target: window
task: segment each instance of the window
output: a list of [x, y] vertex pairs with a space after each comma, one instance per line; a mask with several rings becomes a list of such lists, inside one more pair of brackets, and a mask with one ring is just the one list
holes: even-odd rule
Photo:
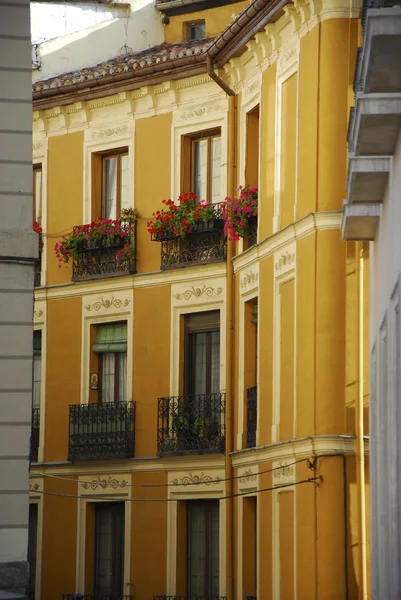
[[185, 375], [185, 393], [189, 395], [194, 394], [211, 394], [220, 392], [220, 315], [218, 310], [208, 312], [186, 315], [185, 320], [185, 363], [184, 367]]
[[188, 23], [187, 26], [187, 39], [190, 41], [204, 39], [205, 37], [205, 21], [194, 21], [196, 22]]
[[126, 384], [127, 380], [127, 325], [125, 321], [118, 323], [97, 326], [96, 342], [91, 350], [98, 356], [99, 380], [99, 402], [127, 402]]
[[246, 114], [246, 149], [245, 172], [245, 184], [257, 188], [259, 184], [259, 104], [257, 106]]
[[42, 216], [42, 164], [38, 164], [33, 166], [33, 220], [41, 224]]
[[100, 216], [109, 219], [115, 219], [119, 218], [122, 209], [129, 207], [129, 170], [128, 149], [125, 148], [106, 153], [93, 154], [93, 199], [92, 208], [93, 218]]
[[95, 557], [94, 580], [94, 597], [122, 598], [123, 594], [124, 572], [124, 502], [103, 502], [95, 504]]
[[38, 517], [38, 505], [33, 503], [29, 505], [29, 514], [28, 537], [28, 552], [29, 574], [29, 582], [27, 592], [29, 600], [35, 600], [36, 575], [37, 553], [37, 539]]
[[199, 200], [206, 200], [214, 203], [221, 201], [221, 137], [220, 130], [215, 130], [208, 132], [193, 136], [184, 136], [183, 141], [183, 166], [182, 189], [185, 191], [191, 191], [197, 194]]
[[219, 597], [219, 500], [206, 500], [204, 501], [188, 501], [187, 506], [187, 596], [192, 597]]
[[33, 408], [40, 408], [41, 383], [41, 370], [42, 356], [41, 358], [42, 350], [42, 333], [39, 329], [39, 331], [34, 331], [33, 350]]

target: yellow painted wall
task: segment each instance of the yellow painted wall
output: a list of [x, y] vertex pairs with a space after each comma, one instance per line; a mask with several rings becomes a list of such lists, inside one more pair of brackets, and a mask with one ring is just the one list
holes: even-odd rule
[[[272, 564], [273, 559], [272, 552], [272, 546], [273, 524], [271, 516], [272, 514], [272, 494], [268, 492], [266, 493], [260, 493], [258, 499], [258, 528], [259, 540], [258, 563], [259, 586], [258, 597], [264, 600], [272, 600]], [[260, 488], [271, 488], [273, 481], [272, 473], [267, 473], [259, 476], [259, 484]], [[272, 468], [271, 463], [264, 463], [260, 465], [260, 471], [266, 471]], [[269, 518], [264, 517], [269, 514]]]
[[294, 426], [294, 323], [294, 289], [295, 285], [294, 278], [280, 285], [280, 392], [280, 440], [288, 440], [293, 438]]
[[49, 137], [48, 146], [48, 182], [47, 201], [48, 205], [47, 228], [47, 242], [48, 246], [47, 261], [47, 284], [55, 284], [71, 281], [72, 266], [70, 262], [60, 268], [54, 253], [54, 245], [60, 240], [62, 235], [71, 232], [74, 225], [82, 224], [83, 216], [83, 153], [84, 131], [64, 135]]
[[152, 456], [156, 455], [157, 431], [158, 398], [168, 396], [170, 392], [169, 382], [170, 378], [170, 302], [171, 294], [169, 285], [144, 289], [136, 289], [134, 297], [135, 314], [149, 316], [145, 318], [134, 318], [133, 375], [134, 379], [133, 396], [137, 403], [136, 409], [136, 456]]
[[279, 511], [279, 532], [280, 576], [280, 600], [292, 600], [294, 597], [294, 539], [294, 491], [284, 491], [279, 493], [278, 497]]
[[[145, 119], [136, 120], [135, 147], [135, 205], [139, 213], [139, 219], [137, 225], [137, 272], [160, 270], [160, 243], [151, 241], [147, 225], [148, 220], [152, 219], [153, 212], [163, 208], [162, 199], [170, 199], [171, 187], [171, 131], [172, 114], [168, 113]], [[157, 161], [155, 153], [164, 159]], [[157, 151], [155, 145], [157, 139]]]
[[296, 138], [297, 132], [297, 110], [298, 100], [297, 95], [298, 75], [296, 72], [282, 84], [282, 105], [281, 128], [281, 162], [280, 185], [280, 224], [282, 228], [294, 221], [294, 207], [296, 200], [296, 170], [297, 142]]
[[261, 307], [258, 324], [259, 330], [259, 392], [260, 402], [258, 403], [259, 417], [259, 445], [269, 444], [271, 440], [272, 414], [272, 406], [273, 390], [272, 386], [273, 372], [273, 303], [274, 299], [273, 262], [273, 257], [271, 256], [260, 262], [259, 293], [259, 302]]
[[260, 163], [259, 218], [259, 240], [263, 240], [272, 233], [274, 211], [274, 177], [275, 135], [276, 77], [276, 62], [262, 73], [262, 78], [261, 101], [260, 112], [261, 127], [260, 152]]
[[198, 11], [170, 17], [170, 23], [164, 27], [165, 39], [166, 43], [179, 43], [187, 39], [186, 24], [201, 20], [205, 20], [205, 34], [206, 38], [216, 37], [232, 20], [232, 14], [238, 15], [247, 6], [247, 2], [242, 1], [228, 4], [215, 8]]
[[45, 432], [44, 454], [46, 462], [66, 461], [68, 454], [69, 415], [69, 405], [80, 403], [81, 359], [81, 318], [82, 302], [80, 297], [73, 298], [55, 299], [47, 301], [47, 353], [46, 376], [46, 409]]
[[[296, 491], [296, 519], [295, 528], [296, 532], [297, 552], [296, 578], [297, 582], [297, 596], [298, 600], [314, 600], [318, 599], [316, 579], [317, 541], [316, 522], [315, 518], [316, 512], [316, 488], [314, 484], [305, 484], [297, 486]], [[310, 478], [314, 473], [308, 468], [306, 462], [301, 462], [295, 468], [297, 482]], [[323, 592], [320, 596], [324, 597]]]

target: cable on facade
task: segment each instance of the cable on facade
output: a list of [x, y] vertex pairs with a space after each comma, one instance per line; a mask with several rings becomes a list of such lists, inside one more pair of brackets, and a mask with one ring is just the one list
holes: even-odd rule
[[[248, 475], [241, 474], [230, 478], [224, 478], [212, 479], [205, 481], [195, 481], [182, 484], [184, 487], [214, 484], [220, 483], [233, 480], [242, 479]], [[309, 458], [304, 458], [293, 462], [266, 470], [258, 472], [252, 473], [252, 476], [258, 476], [270, 473], [271, 472], [295, 465], [305, 461], [309, 463], [308, 468], [315, 470], [313, 463]], [[154, 488], [177, 487], [178, 483], [156, 484], [127, 484], [123, 487]], [[41, 476], [65, 481], [78, 483], [84, 485], [89, 482], [68, 478], [68, 475], [60, 476], [43, 473], [35, 473], [34, 476]], [[149, 471], [145, 473], [154, 473], [154, 471]], [[138, 472], [142, 474], [145, 472]]]
[[[294, 482], [256, 490], [250, 490], [216, 498], [219, 500], [226, 500], [232, 498], [253, 495], [263, 492], [295, 486], [306, 483], [313, 483], [318, 486], [322, 480], [321, 476], [314, 477]], [[86, 495], [76, 495], [52, 492], [51, 492], [36, 489], [31, 491], [38, 494], [60, 497], [76, 499], [108, 500], [115, 501], [116, 497], [104, 495], [94, 495], [90, 494]], [[162, 498], [158, 499], [154, 498], [123, 498], [124, 501], [133, 502], [177, 502], [182, 500], [182, 498]]]

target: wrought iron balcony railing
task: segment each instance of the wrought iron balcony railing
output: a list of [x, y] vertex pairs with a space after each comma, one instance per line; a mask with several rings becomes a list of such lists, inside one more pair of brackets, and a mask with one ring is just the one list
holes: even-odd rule
[[218, 596], [186, 596], [188, 595], [183, 596], [169, 595], [154, 595], [152, 600], [227, 600], [227, 598], [226, 597]]
[[32, 423], [31, 427], [30, 450], [30, 462], [38, 462], [39, 435], [40, 429], [40, 407], [32, 407]]
[[130, 458], [134, 456], [135, 436], [135, 402], [117, 402], [115, 403], [84, 404], [70, 405], [69, 443], [68, 461], [90, 460], [99, 460], [113, 458]]
[[251, 448], [256, 446], [257, 414], [257, 387], [255, 386], [247, 389], [247, 447]]
[[205, 394], [158, 398], [158, 454], [184, 453], [225, 452], [225, 414], [226, 402], [224, 393]]
[[164, 270], [177, 267], [183, 267], [196, 264], [204, 264], [226, 260], [226, 236], [223, 230], [224, 226], [224, 221], [222, 217], [223, 203], [213, 204], [214, 218], [206, 222], [200, 221], [196, 223], [192, 232], [187, 234], [184, 238], [180, 237], [174, 237], [168, 234], [162, 236], [155, 234], [152, 237], [153, 241], [157, 241], [161, 242], [161, 269]]
[[[117, 235], [111, 239], [106, 235], [96, 244], [85, 241], [82, 242], [79, 251], [79, 258], [73, 260], [72, 275], [73, 280], [89, 279], [130, 274], [136, 273], [136, 261], [135, 256], [136, 250], [135, 241], [136, 221], [131, 225], [132, 230], [126, 225], [126, 235], [124, 238]], [[116, 256], [122, 251], [125, 244], [129, 244], [134, 250], [134, 259], [120, 259]], [[80, 229], [81, 225], [73, 228], [74, 232]]]
[[248, 248], [252, 247], [253, 246], [257, 243], [257, 238], [258, 220], [257, 216], [256, 216], [249, 218], [248, 227]]
[[135, 600], [134, 596], [129, 595], [123, 596], [117, 596], [114, 594], [63, 594], [63, 600]]
[[257, 600], [257, 597], [255, 596], [246, 596], [246, 600]]
[[35, 259], [34, 272], [34, 287], [40, 287], [41, 285], [41, 255], [36, 261]]

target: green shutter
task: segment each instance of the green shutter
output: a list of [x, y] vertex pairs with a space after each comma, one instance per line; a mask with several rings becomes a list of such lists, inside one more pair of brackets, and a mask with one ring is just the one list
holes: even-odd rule
[[34, 331], [33, 344], [33, 354], [36, 355], [41, 355], [42, 351], [42, 338], [41, 331]]
[[92, 348], [93, 353], [110, 353], [127, 352], [127, 322], [115, 323], [117, 324], [102, 325], [97, 327], [97, 333], [96, 342]]

